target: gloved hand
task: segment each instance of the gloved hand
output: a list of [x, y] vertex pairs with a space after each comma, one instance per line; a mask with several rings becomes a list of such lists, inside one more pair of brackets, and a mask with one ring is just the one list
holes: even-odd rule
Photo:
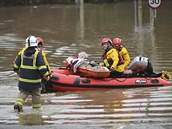
[[112, 65], [110, 68], [110, 70], [114, 70], [115, 69]]
[[51, 78], [52, 77], [52, 73], [48, 76]]
[[18, 74], [16, 75], [20, 76], [20, 74], [19, 70], [15, 72]]
[[44, 76], [44, 80], [49, 81], [50, 80], [50, 76], [49, 75], [45, 77]]
[[99, 62], [99, 66], [104, 66], [104, 63], [102, 61], [100, 64]]

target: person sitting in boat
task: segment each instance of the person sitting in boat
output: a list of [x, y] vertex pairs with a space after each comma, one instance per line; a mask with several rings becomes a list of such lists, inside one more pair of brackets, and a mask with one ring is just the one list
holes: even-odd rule
[[130, 58], [129, 54], [127, 50], [122, 44], [122, 40], [119, 38], [114, 38], [113, 41], [114, 48], [116, 48], [122, 57], [124, 61], [124, 70], [130, 63]]
[[90, 61], [89, 62], [87, 53], [83, 52], [79, 52], [78, 55], [79, 56], [72, 57], [68, 57], [64, 62], [65, 65], [67, 69], [72, 70], [74, 74], [77, 74], [78, 70], [81, 73], [87, 74], [94, 77], [105, 77], [109, 76], [109, 69], [107, 69], [107, 68], [103, 66], [99, 66], [95, 61]]
[[73, 70], [74, 74], [75, 73], [77, 72], [77, 68], [82, 64], [84, 63], [88, 64], [89, 62], [87, 58], [88, 58], [88, 56], [86, 52], [79, 52], [78, 55], [79, 56], [69, 57], [64, 61], [63, 62], [65, 65], [66, 69], [70, 69]]
[[124, 70], [124, 62], [119, 53], [114, 47], [112, 42], [110, 38], [104, 38], [100, 43], [101, 46], [103, 47], [104, 51], [103, 57], [104, 65], [111, 70], [109, 78], [110, 77], [122, 77]]
[[73, 66], [73, 72], [76, 73], [79, 66], [84, 65], [82, 64], [87, 65], [89, 64], [88, 58], [87, 60], [88, 56], [86, 52], [79, 52], [78, 54], [78, 58], [73, 60], [72, 64]]

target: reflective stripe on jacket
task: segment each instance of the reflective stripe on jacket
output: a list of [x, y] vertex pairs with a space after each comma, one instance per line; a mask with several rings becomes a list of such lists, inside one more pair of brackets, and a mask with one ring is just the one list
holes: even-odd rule
[[[45, 64], [47, 67], [49, 74], [51, 74], [51, 70], [48, 62], [46, 56], [45, 52], [42, 50], [40, 51], [43, 57]], [[23, 49], [19, 51], [17, 55], [18, 56], [22, 54], [27, 48], [27, 46], [23, 47], [25, 48], [21, 48]], [[37, 49], [38, 51], [40, 50], [38, 49]], [[17, 58], [17, 57], [16, 56], [16, 58]]]
[[26, 56], [25, 53], [26, 50], [27, 52], [27, 49], [24, 51], [19, 55], [17, 57], [15, 61], [14, 67], [14, 71], [18, 71], [20, 72], [19, 83], [19, 88], [24, 89], [22, 90], [27, 90], [41, 87], [41, 78], [44, 76], [50, 75], [49, 74], [47, 70], [47, 66], [46, 68], [43, 58], [41, 54], [36, 48], [30, 56]]

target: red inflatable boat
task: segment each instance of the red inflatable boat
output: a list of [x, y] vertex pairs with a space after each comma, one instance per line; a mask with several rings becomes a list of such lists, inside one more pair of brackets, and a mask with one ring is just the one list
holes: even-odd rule
[[97, 78], [82, 74], [78, 75], [74, 75], [72, 71], [71, 70], [63, 69], [55, 69], [57, 70], [53, 70], [52, 77], [48, 83], [46, 85], [46, 90], [55, 92], [58, 91], [76, 91], [81, 90], [79, 91], [92, 90], [103, 90], [107, 89], [126, 88], [131, 88], [150, 87], [155, 87], [170, 86], [171, 84], [171, 83], [159, 77], [135, 77], [117, 78]]
[[[170, 79], [171, 77], [170, 73], [166, 73], [161, 75], [161, 77], [156, 76], [156, 77], [151, 74], [148, 78], [145, 73], [143, 77], [142, 74], [137, 75], [148, 69], [153, 70], [152, 66], [150, 64], [149, 59], [145, 57], [137, 56], [130, 64], [128, 70], [132, 71], [132, 75], [126, 74], [124, 71], [124, 76], [121, 78], [109, 78], [110, 72], [110, 71], [103, 67], [97, 66], [90, 67], [90, 65], [86, 65], [82, 66], [82, 63], [77, 69], [77, 73], [74, 72], [65, 68], [61, 69], [54, 69], [52, 72], [52, 76], [50, 80], [46, 83], [45, 88], [46, 91], [54, 91], [52, 92], [61, 91], [76, 91], [81, 90], [79, 91], [92, 90], [103, 90], [107, 89], [126, 88], [130, 88], [151, 87], [156, 87], [169, 86], [172, 84], [171, 83], [167, 81], [165, 81]], [[136, 75], [134, 74], [133, 73], [136, 73]]]

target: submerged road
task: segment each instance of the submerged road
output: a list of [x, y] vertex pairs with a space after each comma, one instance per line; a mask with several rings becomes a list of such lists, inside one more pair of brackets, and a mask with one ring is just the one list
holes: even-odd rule
[[171, 129], [172, 127], [172, 125], [167, 125], [159, 124], [161, 125], [149, 124], [130, 124], [122, 127], [116, 128], [112, 126], [114, 125], [110, 126], [109, 125], [107, 126], [96, 126], [80, 125], [45, 125], [31, 126], [15, 125], [0, 125], [0, 129], [34, 129], [32, 128], [37, 129], [87, 129], [85, 128], [90, 129], [115, 129], [113, 128], [118, 129]]

